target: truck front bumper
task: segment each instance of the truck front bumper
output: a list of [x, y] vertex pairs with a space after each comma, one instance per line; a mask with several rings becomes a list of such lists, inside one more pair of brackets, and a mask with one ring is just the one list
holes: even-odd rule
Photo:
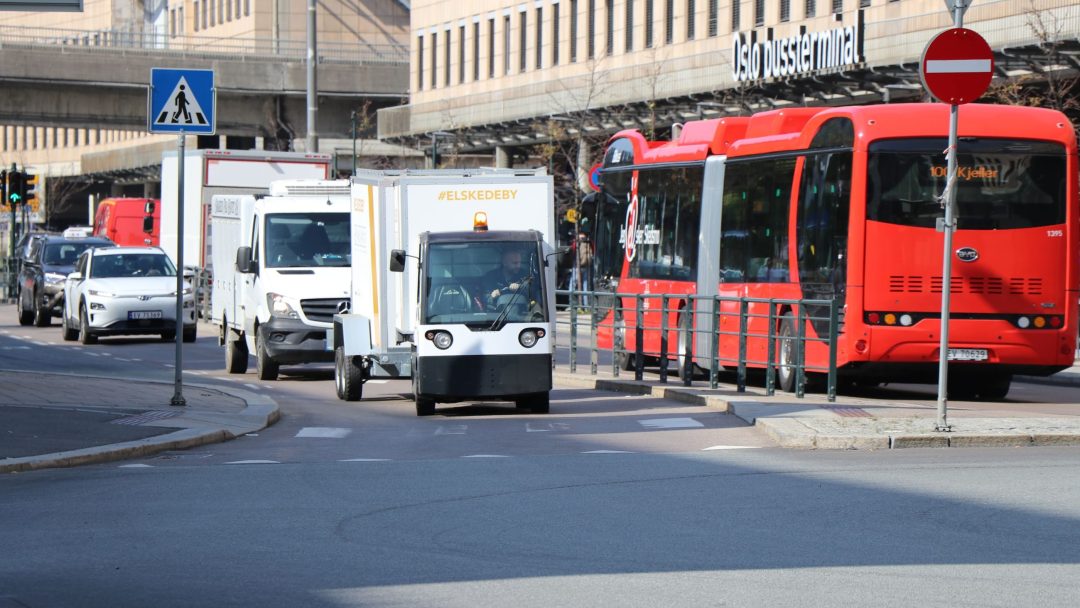
[[550, 391], [552, 387], [552, 358], [549, 353], [532, 355], [468, 355], [445, 357], [422, 357], [417, 360], [417, 367], [414, 371], [419, 394], [435, 398], [455, 400], [480, 399], [510, 399], [517, 396]]
[[271, 317], [269, 321], [259, 326], [257, 339], [269, 355], [275, 362], [283, 364], [318, 362], [331, 362], [335, 359], [333, 351], [327, 349], [327, 329], [308, 325], [297, 319]]

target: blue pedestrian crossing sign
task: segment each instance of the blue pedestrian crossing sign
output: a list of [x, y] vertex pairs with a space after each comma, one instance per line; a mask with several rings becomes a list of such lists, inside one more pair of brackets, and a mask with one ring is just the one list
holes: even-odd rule
[[148, 99], [148, 132], [153, 133], [178, 133], [208, 135], [216, 132], [215, 109], [216, 95], [213, 70], [192, 70], [152, 68], [150, 89]]

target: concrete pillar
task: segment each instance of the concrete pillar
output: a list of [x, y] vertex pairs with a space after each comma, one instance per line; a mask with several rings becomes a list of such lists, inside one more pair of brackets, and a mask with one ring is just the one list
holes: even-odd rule
[[496, 168], [511, 168], [510, 155], [505, 147], [501, 146], [497, 146], [495, 149], [495, 157], [494, 162]]

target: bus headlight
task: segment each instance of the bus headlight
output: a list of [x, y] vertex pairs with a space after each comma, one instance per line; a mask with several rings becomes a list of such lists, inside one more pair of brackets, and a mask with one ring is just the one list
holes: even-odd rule
[[441, 350], [446, 350], [453, 344], [453, 337], [449, 332], [443, 331], [427, 331], [424, 337], [433, 342], [435, 346]]
[[526, 348], [531, 348], [536, 345], [540, 338], [544, 338], [545, 332], [543, 329], [530, 328], [522, 331], [519, 335], [519, 343]]

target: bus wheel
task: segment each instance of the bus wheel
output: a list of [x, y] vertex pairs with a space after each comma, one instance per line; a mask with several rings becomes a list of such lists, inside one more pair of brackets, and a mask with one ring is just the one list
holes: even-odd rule
[[361, 399], [362, 395], [364, 379], [363, 369], [356, 364], [353, 357], [345, 355], [343, 347], [339, 346], [335, 350], [335, 386], [338, 398], [347, 401], [357, 401]]
[[995, 376], [985, 380], [981, 387], [978, 388], [979, 397], [984, 400], [1003, 400], [1007, 395], [1011, 386], [1012, 374], [1004, 374], [999, 376]]
[[626, 351], [625, 326], [620, 322], [616, 327], [614, 333], [619, 337], [620, 350], [615, 355], [615, 359], [619, 369], [623, 371], [630, 371], [635, 369], [635, 355]]
[[678, 377], [684, 381], [693, 379], [697, 366], [692, 360], [685, 355], [689, 344], [692, 342], [691, 337], [691, 327], [690, 329], [691, 317], [689, 314], [680, 314], [678, 322], [678, 327], [677, 350], [676, 356]]
[[795, 392], [796, 371], [795, 366], [795, 336], [793, 316], [790, 312], [785, 312], [782, 317], [778, 337], [778, 348], [779, 358], [777, 367], [778, 381], [781, 390], [787, 392]]

